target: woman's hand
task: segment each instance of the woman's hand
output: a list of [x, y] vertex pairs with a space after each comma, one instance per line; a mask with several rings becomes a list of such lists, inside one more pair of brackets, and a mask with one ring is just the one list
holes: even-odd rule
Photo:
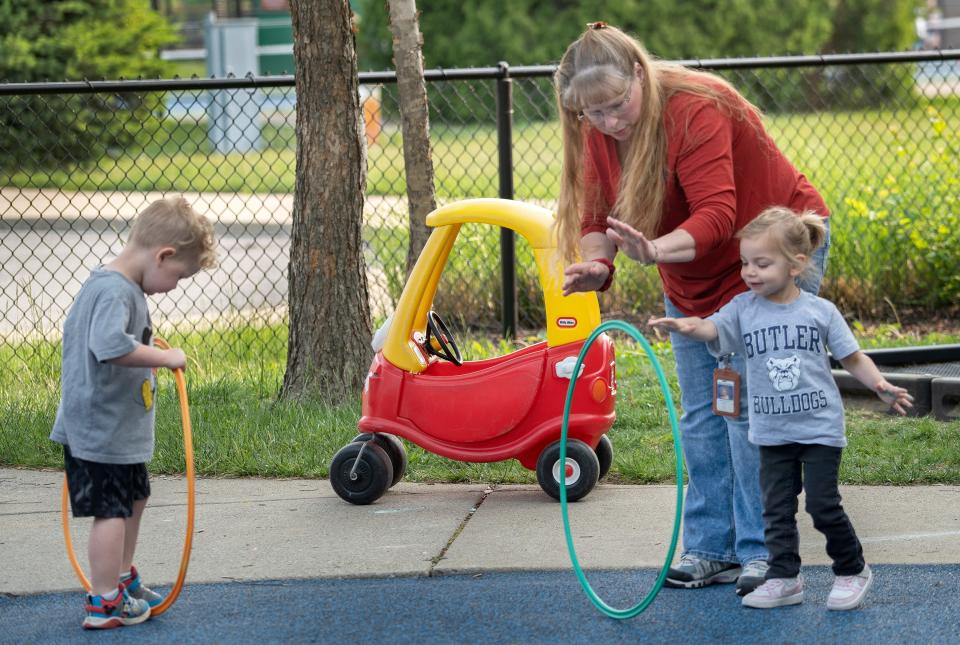
[[623, 252], [630, 258], [643, 264], [655, 264], [659, 259], [659, 250], [655, 242], [648, 239], [642, 233], [631, 226], [615, 218], [608, 216], [606, 221], [608, 226], [606, 233], [607, 237]]
[[604, 264], [594, 261], [589, 261], [570, 265], [564, 271], [564, 278], [562, 287], [564, 297], [574, 293], [596, 291], [605, 284], [610, 271]]

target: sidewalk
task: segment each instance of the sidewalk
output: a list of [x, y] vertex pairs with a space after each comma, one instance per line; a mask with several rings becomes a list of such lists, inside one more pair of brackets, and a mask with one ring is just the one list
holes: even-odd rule
[[[565, 543], [559, 504], [547, 498], [537, 486], [434, 485], [401, 483], [371, 506], [351, 506], [338, 498], [325, 480], [208, 479], [197, 480], [195, 531], [187, 583], [292, 578], [423, 576], [517, 570], [569, 570], [571, 566]], [[844, 503], [862, 541], [868, 563], [960, 563], [960, 486], [884, 487], [843, 487]], [[0, 468], [0, 594], [24, 594], [75, 589], [79, 587], [65, 553], [61, 528], [60, 499], [63, 473]], [[676, 491], [674, 486], [619, 486], [603, 484], [569, 509], [579, 560], [584, 568], [623, 569], [660, 566], [670, 543]], [[152, 477], [153, 495], [144, 518], [136, 565], [157, 585], [172, 584], [178, 572], [186, 517], [186, 483], [184, 477]], [[801, 511], [801, 550], [804, 564], [828, 564], [823, 539]], [[84, 565], [89, 520], [71, 520], [74, 544]]]

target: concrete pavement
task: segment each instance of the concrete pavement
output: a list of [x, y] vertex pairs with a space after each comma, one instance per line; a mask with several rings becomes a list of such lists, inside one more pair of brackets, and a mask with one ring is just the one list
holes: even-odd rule
[[[372, 506], [352, 506], [337, 498], [326, 480], [202, 479], [197, 480], [195, 531], [187, 584], [274, 579], [413, 576], [531, 570], [567, 570], [571, 567], [563, 535], [560, 507], [534, 486], [439, 485], [401, 483]], [[960, 564], [960, 486], [876, 487], [844, 486], [844, 501], [871, 564]], [[65, 555], [60, 512], [62, 473], [0, 468], [0, 594], [16, 595], [77, 589], [79, 585]], [[674, 486], [625, 486], [601, 484], [585, 499], [570, 506], [571, 524], [581, 565], [590, 569], [628, 569], [660, 566], [668, 549], [677, 492]], [[153, 476], [153, 495], [144, 518], [136, 563], [154, 585], [172, 584], [178, 573], [186, 516], [186, 480], [182, 477]], [[823, 538], [801, 512], [801, 549], [804, 565], [828, 564]], [[85, 548], [90, 520], [71, 521], [74, 544], [81, 562], [86, 563]]]

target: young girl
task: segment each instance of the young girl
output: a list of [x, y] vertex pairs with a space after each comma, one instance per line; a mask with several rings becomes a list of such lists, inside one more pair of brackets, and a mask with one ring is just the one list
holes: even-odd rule
[[[656, 267], [663, 286], [666, 316], [709, 316], [746, 288], [739, 276], [739, 248], [735, 233], [771, 204], [782, 204], [799, 211], [815, 211], [825, 219], [830, 214], [820, 194], [778, 149], [764, 128], [759, 111], [730, 84], [718, 76], [655, 59], [635, 39], [606, 23], [593, 23], [565, 52], [555, 76], [563, 144], [563, 165], [557, 213], [557, 233], [566, 266], [563, 287], [565, 293], [604, 290], [611, 285], [616, 254]], [[758, 448], [747, 440], [747, 415], [725, 417], [712, 414], [708, 385], [718, 362], [702, 344], [673, 333], [672, 340], [683, 413], [679, 424], [689, 482], [683, 508], [683, 549], [680, 562], [669, 569], [665, 586], [693, 589], [720, 583], [734, 583], [741, 596], [763, 583], [768, 553], [764, 547]], [[816, 294], [827, 255], [827, 243], [820, 246], [812, 263], [818, 268], [801, 287]], [[734, 356], [732, 366], [743, 369], [741, 357]]]
[[826, 536], [826, 549], [833, 562], [835, 581], [827, 602], [827, 609], [842, 610], [860, 607], [874, 576], [864, 560], [861, 545], [842, 505], [837, 481], [842, 449], [846, 445], [842, 399], [831, 373], [827, 347], [849, 372], [902, 415], [913, 399], [905, 389], [891, 385], [859, 347], [843, 317], [831, 302], [801, 290], [796, 282], [808, 268], [811, 255], [824, 239], [825, 232], [821, 217], [811, 213], [798, 214], [784, 207], [768, 208], [740, 231], [741, 277], [749, 289], [708, 318], [652, 318], [648, 324], [707, 342], [711, 352], [720, 355], [735, 351], [745, 356], [749, 394], [741, 403], [749, 409], [749, 440], [760, 447], [760, 480], [769, 568], [763, 584], [741, 599], [744, 607], [767, 608], [802, 603], [803, 587], [796, 516], [800, 489], [806, 490], [806, 507], [817, 529]]

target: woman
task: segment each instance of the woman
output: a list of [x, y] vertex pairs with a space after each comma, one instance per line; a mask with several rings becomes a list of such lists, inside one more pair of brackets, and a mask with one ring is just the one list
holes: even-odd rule
[[[798, 212], [813, 211], [826, 218], [829, 213], [821, 196], [782, 154], [764, 130], [758, 110], [725, 81], [716, 76], [651, 59], [639, 42], [605, 23], [593, 23], [565, 52], [554, 78], [563, 129], [564, 158], [556, 227], [565, 262], [564, 293], [608, 289], [613, 277], [613, 260], [618, 250], [639, 263], [656, 264], [663, 284], [666, 317], [709, 316], [746, 288], [740, 277], [740, 256], [735, 233], [770, 205], [784, 205]], [[689, 482], [684, 509], [683, 551], [680, 562], [668, 571], [667, 586], [690, 588], [737, 581], [737, 594], [744, 595], [763, 583], [767, 567], [763, 531], [758, 449], [748, 441], [746, 387], [742, 388], [739, 418], [712, 414], [713, 373], [720, 363], [745, 375], [743, 358], [734, 354], [717, 361], [703, 343], [672, 333], [683, 412], [680, 427]], [[818, 270], [801, 287], [816, 294], [826, 260], [826, 244], [813, 261]]]

